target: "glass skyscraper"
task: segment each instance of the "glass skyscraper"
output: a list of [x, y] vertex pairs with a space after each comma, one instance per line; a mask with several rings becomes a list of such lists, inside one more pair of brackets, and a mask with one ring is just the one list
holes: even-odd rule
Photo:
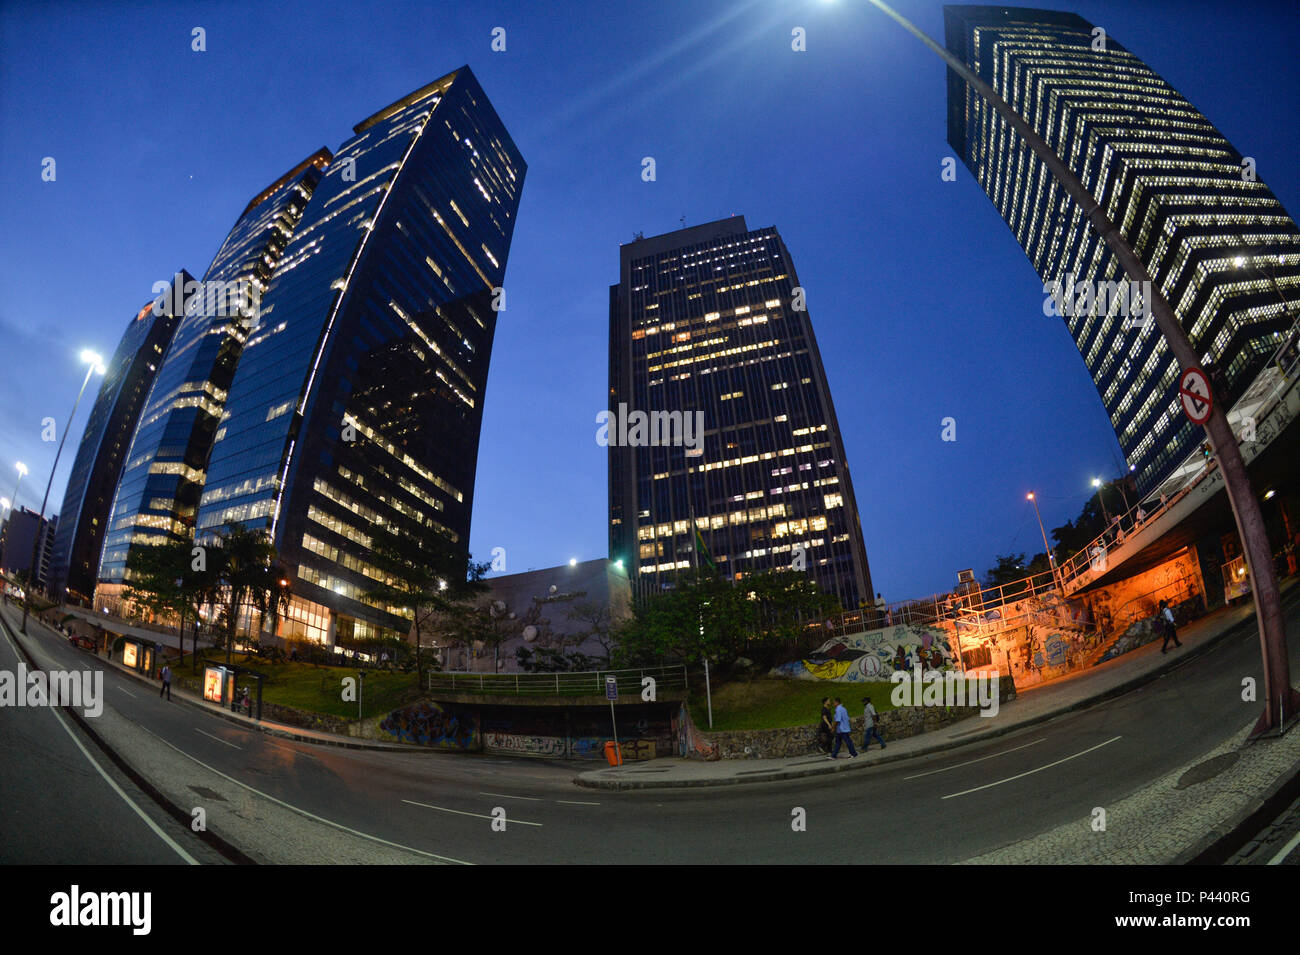
[[100, 598], [111, 600], [123, 585], [130, 548], [191, 539], [208, 460], [243, 345], [257, 324], [257, 306], [332, 154], [323, 148], [289, 171], [250, 202], [219, 249], [176, 332], [140, 418], [118, 487], [99, 568]]
[[[791, 256], [774, 227], [749, 231], [743, 217], [736, 216], [620, 246], [620, 282], [610, 289], [609, 489], [611, 558], [623, 560], [641, 594], [656, 592], [699, 560], [710, 559], [727, 578], [737, 581], [754, 572], [801, 567], [848, 610], [872, 599], [871, 581], [855, 498], [828, 384]], [[682, 427], [680, 442], [663, 432], [675, 413]], [[637, 431], [635, 414], [660, 424]], [[702, 421], [702, 435], [684, 431], [695, 421]]]
[[[1217, 369], [1221, 400], [1231, 403], [1245, 391], [1289, 327], [1283, 298], [1300, 287], [1300, 230], [1243, 156], [1177, 91], [1117, 41], [1074, 13], [992, 6], [946, 6], [946, 47], [995, 89], [1038, 132], [1088, 188], [1144, 263], [1179, 317], [1203, 363]], [[1154, 323], [1124, 313], [1128, 284], [1116, 259], [1044, 166], [961, 79], [948, 70], [948, 139], [1012, 230], [1045, 286], [1115, 283], [1123, 293], [1103, 308], [1073, 307], [1063, 317], [1093, 379], [1139, 488], [1145, 492], [1194, 449], [1202, 434], [1178, 409], [1176, 361]]]
[[466, 552], [484, 393], [501, 289], [526, 166], [473, 74], [466, 66], [414, 92], [359, 123], [326, 168], [261, 300], [260, 323], [244, 347], [216, 434], [196, 519], [199, 538], [237, 522], [269, 532], [291, 576], [295, 595], [283, 633], [324, 641], [409, 630], [409, 619], [364, 598], [380, 577], [367, 558], [376, 528], [417, 525], [440, 530]]
[[193, 288], [194, 278], [183, 270], [175, 275], [169, 288], [156, 299], [145, 305], [129, 323], [107, 368], [82, 437], [65, 492], [56, 534], [50, 572], [52, 593], [64, 592], [67, 601], [88, 604], [94, 592], [97, 569], [114, 494], [127, 452], [144, 404], [185, 308], [187, 286]]

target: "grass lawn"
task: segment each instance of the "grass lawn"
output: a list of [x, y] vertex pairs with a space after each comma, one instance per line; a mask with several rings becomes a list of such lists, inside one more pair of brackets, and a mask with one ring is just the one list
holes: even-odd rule
[[[313, 712], [355, 719], [358, 711], [356, 700], [342, 700], [343, 677], [357, 677], [356, 668], [319, 666], [297, 662], [270, 664], [236, 653], [231, 662], [264, 675], [263, 701]], [[415, 674], [367, 670], [362, 691], [362, 712], [368, 718], [410, 704], [421, 698]], [[194, 677], [191, 668], [191, 657], [187, 656], [185, 665], [176, 669], [175, 678], [187, 682], [187, 689], [201, 691], [202, 663], [199, 677]], [[221, 664], [225, 662], [225, 651], [211, 651], [207, 663]]]
[[[858, 683], [783, 679], [764, 677], [749, 681], [737, 680], [713, 689], [712, 700], [715, 730], [764, 730], [816, 724], [820, 716], [821, 700], [824, 696], [841, 698], [851, 717], [861, 717], [862, 698], [869, 695], [877, 712], [882, 713], [894, 708], [889, 697], [894, 685], [888, 682]], [[698, 729], [708, 729], [706, 701], [702, 686], [693, 681], [690, 705], [693, 720]]]

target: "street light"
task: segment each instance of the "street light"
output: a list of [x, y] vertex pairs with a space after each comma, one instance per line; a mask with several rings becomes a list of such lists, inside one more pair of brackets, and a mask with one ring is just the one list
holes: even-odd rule
[[[1239, 444], [1220, 401], [1212, 401], [1204, 427], [1218, 462], [1253, 584], [1251, 591], [1255, 604], [1264, 668], [1264, 711], [1251, 733], [1252, 739], [1271, 732], [1283, 732], [1286, 716], [1300, 710], [1300, 693], [1291, 686], [1285, 626], [1271, 550], [1258, 499], [1254, 493]], [[1130, 282], [1150, 291], [1148, 306], [1156, 326], [1165, 339], [1181, 373], [1201, 364], [1175, 311], [1148, 270], [1088, 188], [1043, 138], [991, 87], [962, 61], [881, 0], [868, 1], [921, 41], [997, 113], [1009, 127], [1041, 161], [1069, 197], [1077, 203], [1095, 231], [1123, 269]]]
[[18, 496], [18, 491], [23, 477], [28, 473], [28, 469], [23, 462], [19, 461], [15, 463], [18, 472], [18, 476], [13, 494], [11, 499], [5, 503], [5, 511], [17, 506]]
[[1104, 498], [1101, 492], [1104, 483], [1098, 478], [1093, 477], [1091, 484], [1097, 491], [1097, 495], [1104, 517], [1107, 528], [1110, 523], [1110, 518], [1104, 503]]
[[1040, 528], [1041, 533], [1053, 578], [1054, 587], [1059, 588], [1059, 582], [1057, 576], [1057, 570], [1052, 550], [1047, 541], [1044, 527], [1036, 500], [1036, 494], [1032, 492], [1027, 494], [1027, 498], [1033, 505]]
[[[50, 472], [40, 510], [33, 542], [30, 579], [27, 597], [24, 602], [21, 630], [26, 635], [26, 626], [31, 597], [38, 579], [39, 567], [39, 550], [45, 536], [43, 532], [44, 513], [54, 476], [68, 432], [75, 417], [78, 406], [93, 374], [98, 373], [102, 375], [105, 371], [101, 356], [91, 350], [82, 350], [80, 358], [88, 367], [86, 374], [73, 406], [72, 411], [62, 430], [63, 431]], [[26, 473], [26, 469], [20, 465], [20, 475]]]

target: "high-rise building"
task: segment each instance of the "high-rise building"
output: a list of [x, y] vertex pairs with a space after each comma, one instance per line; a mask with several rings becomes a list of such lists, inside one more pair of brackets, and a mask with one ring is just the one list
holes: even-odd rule
[[[35, 511], [23, 507], [10, 510], [0, 531], [0, 567], [6, 575], [31, 574], [34, 556], [36, 571], [32, 578], [37, 588], [44, 588], [49, 578], [51, 557], [58, 521], [57, 516], [44, 519]], [[39, 544], [37, 540], [38, 527], [40, 535]]]
[[[1256, 174], [1254, 161], [1242, 156], [1190, 102], [1110, 35], [1077, 15], [1055, 11], [989, 6], [945, 6], [945, 44], [1023, 116], [1082, 181], [1139, 256], [1177, 314], [1202, 362], [1215, 368], [1220, 400], [1230, 404], [1245, 391], [1289, 328], [1284, 302], [1300, 288], [1300, 229]], [[1055, 296], [1070, 332], [1090, 372], [1140, 491], [1145, 492], [1195, 448], [1201, 433], [1178, 409], [1177, 363], [1153, 321], [1143, 319], [1140, 290], [1130, 290], [1121, 267], [1087, 219], [1034, 154], [956, 74], [948, 70], [948, 139], [1012, 230], [1044, 284]]]
[[259, 302], [332, 154], [322, 148], [276, 180], [247, 205], [218, 251], [200, 286], [195, 288], [142, 412], [116, 492], [98, 573], [100, 599], [111, 601], [122, 588], [131, 548], [193, 539], [195, 520], [210, 453], [244, 343], [257, 325]]
[[472, 73], [466, 66], [406, 96], [361, 122], [327, 167], [261, 299], [260, 324], [245, 344], [216, 434], [197, 515], [199, 538], [236, 523], [269, 532], [295, 590], [282, 634], [324, 641], [409, 630], [410, 620], [366, 598], [381, 576], [368, 557], [376, 529], [417, 525], [440, 530], [466, 553], [484, 393], [503, 280], [526, 165]]
[[147, 396], [165, 356], [195, 283], [193, 277], [182, 269], [156, 299], [145, 305], [131, 320], [107, 368], [85, 428], [64, 495], [51, 566], [52, 592], [62, 593], [69, 602], [88, 603], [94, 591], [96, 573], [113, 500], [125, 457]]
[[620, 281], [610, 289], [610, 404], [607, 415], [609, 454], [610, 558], [626, 562], [638, 593], [656, 592], [699, 561], [711, 562], [729, 579], [781, 568], [802, 568], [849, 610], [871, 600], [871, 582], [857, 507], [830, 391], [792, 258], [775, 227], [750, 231], [740, 215], [620, 246]]

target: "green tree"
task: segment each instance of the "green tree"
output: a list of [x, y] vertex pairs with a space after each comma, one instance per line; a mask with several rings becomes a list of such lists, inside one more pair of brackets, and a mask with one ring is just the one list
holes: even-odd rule
[[279, 610], [279, 602], [285, 589], [279, 585], [280, 570], [277, 566], [277, 552], [264, 530], [250, 530], [240, 523], [233, 523], [226, 531], [215, 534], [206, 545], [200, 545], [193, 561], [205, 571], [219, 591], [218, 604], [226, 632], [226, 661], [230, 662], [239, 619], [245, 606], [266, 616]]

